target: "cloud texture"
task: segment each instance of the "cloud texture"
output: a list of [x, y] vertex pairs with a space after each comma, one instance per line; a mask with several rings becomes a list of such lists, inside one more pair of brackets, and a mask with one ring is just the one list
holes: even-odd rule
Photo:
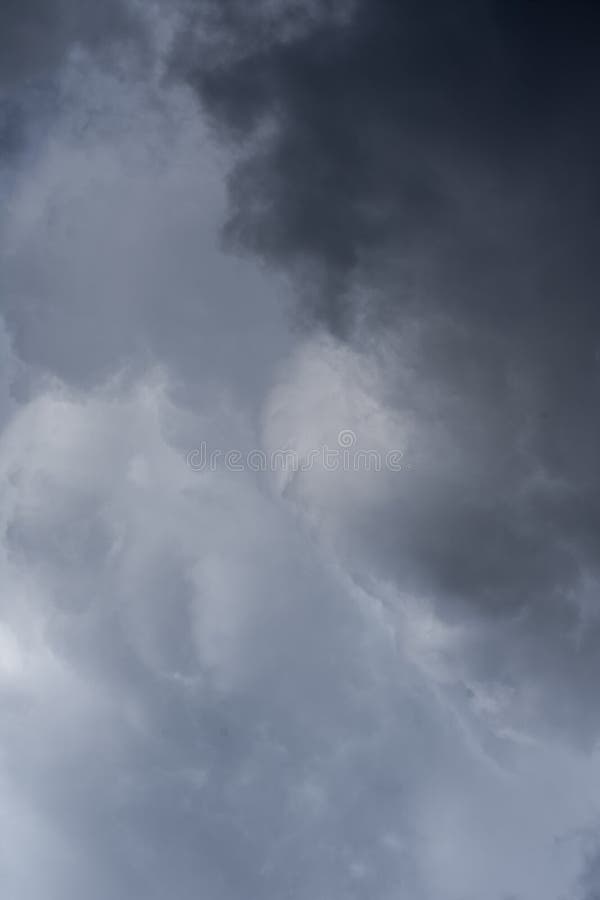
[[[164, 898], [343, 900], [591, 900], [598, 895], [598, 543], [599, 527], [596, 185], [597, 13], [592, 4], [442, 3], [201, 0], [196, 3], [8, 4], [0, 16], [0, 320], [0, 887], [9, 900]], [[321, 447], [338, 448], [341, 434], [352, 434], [352, 452], [399, 455], [399, 469], [310, 466], [266, 472], [224, 465], [225, 452], [294, 452], [301, 462]], [[219, 465], [199, 471], [189, 455], [202, 444], [221, 453]]]

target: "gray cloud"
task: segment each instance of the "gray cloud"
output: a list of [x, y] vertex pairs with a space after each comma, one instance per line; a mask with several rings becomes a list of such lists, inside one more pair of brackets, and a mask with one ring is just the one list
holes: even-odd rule
[[535, 674], [542, 714], [578, 740], [594, 741], [598, 723], [593, 693], [598, 642], [592, 609], [597, 595], [598, 437], [596, 406], [598, 382], [596, 208], [597, 11], [590, 3], [550, 4], [539, 10], [516, 4], [413, 4], [382, 1], [355, 3], [353, 12], [335, 21], [325, 14], [291, 36], [281, 26], [251, 39], [243, 5], [231, 1], [203, 35], [213, 53], [199, 53], [196, 39], [182, 38], [179, 61], [214, 121], [246, 149], [231, 175], [229, 235], [271, 262], [294, 271], [301, 296], [319, 320], [359, 348], [386, 345], [387, 389], [395, 411], [419, 419], [412, 474], [391, 492], [388, 507], [358, 514], [346, 536], [352, 558], [366, 554], [368, 567], [407, 588], [432, 593], [443, 616], [487, 621], [491, 634], [481, 664], [485, 677], [519, 685]]
[[[535, 228], [541, 226], [543, 246], [553, 234], [565, 253], [572, 247], [575, 234], [564, 232], [567, 208], [580, 214], [569, 226], [579, 230], [593, 173], [595, 131], [592, 113], [597, 72], [594, 49], [596, 14], [590, 3], [579, 3], [566, 15], [561, 4], [550, 4], [538, 13], [515, 4], [463, 3], [451, 10], [438, 3], [357, 2], [351, 17], [315, 16], [309, 26], [289, 37], [285, 23], [297, 6], [282, 3], [278, 28], [269, 4], [257, 4], [271, 28], [251, 32], [247, 6], [234, 0], [220, 5], [200, 4], [213, 13], [201, 35], [201, 53], [187, 31], [176, 64], [185, 69], [210, 113], [239, 139], [249, 138], [261, 123], [272, 123], [265, 139], [254, 144], [232, 177], [232, 231], [267, 255], [284, 262], [313, 260], [343, 275], [375, 256], [378, 263], [389, 244], [407, 256], [411, 267], [422, 261], [459, 278], [445, 304], [476, 303], [483, 316], [511, 314], [520, 304], [519, 297], [493, 283], [508, 261], [523, 271], [529, 244], [543, 253]], [[325, 293], [321, 302], [335, 305], [340, 299]], [[322, 309], [324, 316], [339, 316], [331, 305]], [[537, 309], [531, 297], [526, 314]]]
[[[543, 18], [518, 4], [309, 3], [292, 0], [251, 5], [228, 1], [143, 8], [122, 4], [6, 7], [1, 82], [7, 105], [0, 222], [0, 714], [0, 880], [8, 897], [31, 900], [212, 897], [451, 900], [559, 900], [594, 887], [597, 771], [597, 478], [594, 178], [595, 13], [589, 4], [545, 5]], [[290, 447], [302, 455], [335, 440], [351, 428], [361, 449], [404, 453], [401, 472], [195, 472], [185, 455], [201, 441], [221, 450]], [[219, 245], [229, 172], [230, 205], [227, 256]], [[151, 46], [143, 70], [128, 61]], [[186, 23], [171, 45], [176, 13]]]
[[77, 44], [92, 49], [102, 48], [114, 41], [123, 42], [139, 32], [139, 20], [132, 7], [118, 0], [110, 0], [100, 6], [92, 3], [74, 3], [69, 0], [57, 0], [51, 3], [42, 3], [35, 0], [28, 0], [24, 3], [8, 2], [2, 6], [2, 60], [0, 75], [4, 84], [18, 84], [24, 80], [53, 71], [62, 64], [67, 53]]
[[0, 11], [0, 162], [17, 158], [31, 142], [37, 140], [42, 129], [57, 111], [56, 80], [69, 57], [75, 53], [86, 53], [110, 62], [116, 68], [122, 67], [124, 60], [149, 60], [151, 32], [147, 20], [134, 5], [120, 0], [109, 0], [101, 4], [63, 0], [14, 2], [9, 0]]

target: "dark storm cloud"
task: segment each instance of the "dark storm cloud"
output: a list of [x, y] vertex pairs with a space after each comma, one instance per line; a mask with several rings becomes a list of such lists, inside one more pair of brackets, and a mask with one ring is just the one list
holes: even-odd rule
[[[592, 710], [592, 685], [597, 679], [598, 626], [589, 619], [597, 600], [600, 521], [599, 336], [600, 331], [597, 162], [600, 140], [596, 110], [600, 88], [599, 15], [595, 4], [358, 0], [350, 14], [334, 16], [332, 6], [291, 28], [292, 4], [260, 5], [250, 16], [246, 4], [234, 1], [208, 5], [201, 38], [181, 38], [175, 68], [183, 70], [222, 133], [245, 148], [231, 178], [230, 239], [296, 274], [299, 291], [322, 322], [351, 340], [358, 310], [373, 340], [391, 328], [401, 335], [418, 322], [416, 341], [398, 340], [398, 354], [410, 355], [411, 378], [388, 373], [395, 406], [420, 416], [422, 438], [415, 448], [415, 471], [394, 496], [387, 512], [357, 523], [353, 553], [366, 553], [374, 569], [433, 592], [445, 613], [503, 623], [479, 662], [479, 673], [514, 684], [533, 668], [548, 683], [542, 713], [580, 733], [595, 733], [599, 718]], [[368, 287], [370, 303], [354, 299]]]
[[[377, 0], [358, 2], [350, 19], [339, 21], [324, 13], [295, 36], [276, 37], [297, 5], [282, 3], [278, 19], [272, 5], [258, 4], [271, 28], [244, 4], [234, 1], [210, 5], [200, 49], [183, 41], [178, 60], [214, 118], [242, 139], [266, 121], [270, 126], [269, 137], [258, 142], [232, 176], [232, 232], [278, 262], [314, 261], [343, 274], [391, 243], [406, 253], [419, 251], [437, 265], [443, 256], [462, 293], [474, 293], [482, 305], [481, 289], [504, 260], [523, 266], [516, 234], [499, 240], [495, 229], [516, 228], [535, 245], [535, 226], [542, 224], [546, 234], [564, 225], [559, 218], [569, 210], [578, 230], [589, 198], [597, 134], [594, 104], [599, 69], [596, 63], [597, 14], [592, 4], [527, 6], [517, 3], [424, 3]], [[334, 299], [322, 297], [324, 316], [335, 317]], [[572, 246], [575, 235], [572, 226], [560, 234]], [[487, 303], [495, 305], [503, 292], [496, 288]]]

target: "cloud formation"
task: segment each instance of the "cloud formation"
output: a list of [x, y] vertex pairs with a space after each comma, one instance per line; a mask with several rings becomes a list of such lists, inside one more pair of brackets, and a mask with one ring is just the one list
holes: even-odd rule
[[[0, 138], [0, 746], [0, 884], [9, 900], [172, 898], [340, 900], [593, 900], [598, 891], [597, 835], [598, 517], [596, 162], [597, 14], [591, 3], [559, 4], [396, 2], [389, 0], [160, 3], [143, 6], [123, 1], [92, 8], [86, 3], [6, 5], [0, 23], [0, 87], [7, 116]], [[402, 452], [400, 471], [196, 471], [186, 460], [193, 447], [294, 452], [302, 459], [350, 429], [364, 452]]]
[[599, 494], [597, 406], [598, 350], [595, 156], [599, 150], [595, 110], [599, 71], [597, 55], [598, 17], [593, 4], [546, 4], [543, 9], [509, 3], [414, 4], [380, 1], [356, 3], [339, 16], [315, 16], [292, 36], [282, 25], [252, 40], [242, 3], [225, 3], [217, 26], [202, 35], [214, 53], [200, 54], [193, 39], [181, 42], [189, 80], [214, 119], [245, 147], [231, 175], [229, 236], [295, 274], [301, 300], [319, 320], [360, 351], [379, 355], [394, 415], [411, 423], [415, 464], [411, 478], [395, 484], [387, 509], [354, 522], [353, 551], [369, 556], [369, 564], [403, 586], [433, 594], [443, 615], [487, 621], [491, 636], [477, 669], [513, 688], [531, 675], [543, 719], [563, 725], [574, 738], [593, 742], [599, 722], [587, 686], [594, 683], [598, 641], [593, 598], [597, 591]]

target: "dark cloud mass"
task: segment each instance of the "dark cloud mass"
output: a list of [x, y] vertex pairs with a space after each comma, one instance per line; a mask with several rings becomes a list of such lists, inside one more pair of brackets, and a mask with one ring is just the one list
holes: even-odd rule
[[[183, 41], [182, 57], [189, 65], [189, 77], [212, 114], [238, 138], [248, 138], [262, 122], [269, 125], [268, 132], [237, 169], [232, 180], [232, 231], [267, 255], [282, 262], [313, 261], [348, 274], [392, 244], [402, 253], [418, 255], [425, 266], [445, 264], [460, 282], [453, 290], [499, 315], [520, 305], [513, 291], [502, 291], [487, 279], [509, 263], [522, 269], [541, 229], [568, 252], [580, 243], [594, 210], [593, 169], [597, 139], [596, 116], [598, 15], [593, 4], [538, 4], [462, 2], [453, 4], [388, 1], [356, 2], [352, 15], [337, 21], [323, 14], [293, 38], [253, 32], [247, 5], [234, 1], [216, 5], [199, 50]], [[327, 305], [322, 314], [336, 315]]]
[[[295, 273], [301, 297], [320, 321], [351, 341], [386, 338], [412, 367], [410, 377], [389, 373], [393, 403], [402, 411], [420, 410], [424, 436], [414, 455], [414, 475], [386, 509], [357, 525], [357, 543], [377, 568], [403, 584], [426, 586], [450, 618], [466, 605], [506, 629], [507, 650], [488, 656], [484, 668], [512, 682], [533, 666], [549, 681], [545, 718], [567, 722], [582, 735], [595, 735], [600, 719], [588, 689], [598, 676], [598, 626], [586, 622], [581, 643], [574, 638], [584, 616], [577, 598], [586, 579], [596, 586], [600, 528], [599, 329], [599, 187], [597, 174], [600, 17], [594, 3], [459, 2], [451, 3], [365, 0], [334, 20], [330, 7], [294, 35], [249, 29], [247, 5], [235, 2], [220, 4], [202, 35], [212, 52], [202, 54], [195, 39], [182, 39], [178, 61], [218, 127], [244, 148], [230, 179], [229, 238]], [[417, 322], [418, 338], [411, 343], [404, 337]]]

